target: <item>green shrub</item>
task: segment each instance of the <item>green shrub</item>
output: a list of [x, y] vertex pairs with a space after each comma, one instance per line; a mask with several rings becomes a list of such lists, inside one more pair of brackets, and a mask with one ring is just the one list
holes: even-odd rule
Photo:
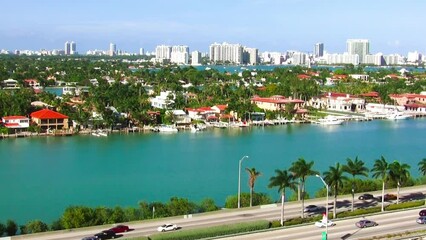
[[301, 218], [301, 217], [290, 219], [284, 222], [284, 226], [288, 226], [297, 225], [305, 223], [308, 223], [318, 221], [322, 219], [322, 216], [314, 216], [316, 217]]
[[339, 213], [337, 213], [337, 217], [340, 218], [348, 217], [351, 216], [355, 216], [369, 214], [379, 212], [381, 211], [381, 207], [371, 207], [373, 208], [358, 209], [352, 212], [351, 211], [347, 211]]
[[266, 229], [270, 228], [270, 222], [265, 220], [260, 221], [241, 223], [225, 225], [199, 229], [183, 230], [174, 232], [162, 233], [155, 234], [150, 236], [149, 239], [154, 240], [165, 240], [169, 239], [178, 240], [189, 240], [207, 238], [234, 234], [241, 233], [249, 232]]
[[407, 202], [396, 204], [392, 204], [386, 207], [386, 210], [395, 210], [409, 208], [417, 207], [421, 206], [425, 204], [426, 203], [422, 200], [423, 201], [417, 201]]

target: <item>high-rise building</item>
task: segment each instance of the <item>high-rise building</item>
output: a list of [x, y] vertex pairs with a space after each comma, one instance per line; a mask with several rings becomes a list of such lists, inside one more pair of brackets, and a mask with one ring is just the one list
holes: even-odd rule
[[173, 46], [171, 51], [170, 58], [170, 62], [178, 64], [188, 64], [189, 60], [189, 50], [188, 46], [179, 45], [177, 46]]
[[191, 54], [191, 65], [201, 65], [201, 52], [197, 51], [193, 51]]
[[171, 54], [172, 48], [169, 46], [163, 45], [159, 45], [161, 46], [157, 46], [155, 50], [156, 59], [162, 60], [171, 59]]
[[67, 41], [66, 40], [64, 49], [65, 55], [70, 55], [71, 53], [71, 47], [70, 42]]
[[139, 51], [139, 55], [145, 55], [144, 48], [140, 48]]
[[244, 47], [243, 52], [243, 63], [245, 64], [256, 65], [258, 62], [258, 49], [254, 48], [250, 48]]
[[221, 44], [215, 43], [209, 46], [210, 60], [213, 62], [228, 62], [232, 63], [241, 64], [243, 61], [243, 47], [239, 44], [233, 44], [223, 43]]
[[359, 61], [360, 63], [364, 63], [364, 57], [369, 54], [369, 40], [365, 39], [348, 39], [347, 42], [347, 52], [350, 56], [351, 55], [357, 54], [359, 57]]
[[314, 56], [317, 57], [322, 57], [324, 54], [324, 44], [322, 43], [316, 43], [314, 49]]
[[110, 43], [109, 48], [109, 55], [112, 56], [116, 55], [117, 53], [116, 48], [116, 44], [112, 43]]
[[68, 54], [72, 55], [77, 54], [76, 47], [76, 43], [73, 41], [71, 41], [70, 46], [70, 53]]

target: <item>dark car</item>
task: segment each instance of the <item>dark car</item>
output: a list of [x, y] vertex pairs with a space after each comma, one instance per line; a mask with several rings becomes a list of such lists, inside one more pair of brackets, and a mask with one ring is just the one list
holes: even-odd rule
[[[396, 200], [397, 198], [398, 197], [394, 194], [385, 194], [384, 197], [384, 201]], [[378, 201], [382, 201], [382, 196], [380, 196], [376, 199], [378, 199]]]
[[363, 228], [377, 226], [378, 224], [376, 222], [364, 219], [365, 220], [362, 220], [356, 223], [355, 225], [360, 228]]
[[305, 213], [309, 213], [322, 211], [322, 210], [326, 208], [315, 205], [309, 205], [305, 207], [304, 210]]
[[118, 225], [114, 227], [109, 229], [110, 230], [116, 233], [120, 233], [129, 231], [129, 227], [125, 225]]
[[360, 200], [368, 200], [375, 199], [373, 195], [371, 194], [366, 193], [361, 195], [357, 198]]
[[419, 212], [419, 216], [426, 216], [426, 209], [424, 209]]
[[108, 239], [115, 238], [116, 236], [115, 232], [114, 232], [110, 230], [105, 230], [101, 232], [94, 235], [97, 239]]

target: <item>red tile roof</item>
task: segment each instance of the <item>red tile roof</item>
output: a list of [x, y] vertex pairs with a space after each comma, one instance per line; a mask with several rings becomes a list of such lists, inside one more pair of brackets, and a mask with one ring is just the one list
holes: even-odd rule
[[48, 109], [45, 109], [31, 113], [31, 117], [33, 118], [44, 119], [66, 119], [69, 117], [67, 116], [62, 114]]
[[216, 105], [216, 106], [220, 111], [224, 111], [227, 107], [227, 105]]
[[253, 100], [251, 101], [264, 102], [281, 104], [292, 103], [303, 103], [304, 101], [298, 99], [294, 99], [278, 98], [272, 98], [274, 97], [268, 98], [255, 97], [251, 99]]
[[23, 116], [6, 116], [2, 118], [6, 121], [7, 120], [25, 119], [27, 119], [27, 117]]
[[377, 92], [371, 92], [367, 93], [361, 94], [362, 96], [367, 97], [379, 97], [379, 93]]

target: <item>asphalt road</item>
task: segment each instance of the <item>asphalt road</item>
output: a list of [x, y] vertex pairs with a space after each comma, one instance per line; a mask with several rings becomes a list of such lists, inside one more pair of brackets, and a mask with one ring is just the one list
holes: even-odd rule
[[[170, 218], [146, 221], [126, 223], [133, 230], [123, 234], [119, 239], [125, 239], [140, 236], [146, 236], [156, 233], [156, 228], [162, 224], [170, 222], [176, 224], [183, 229], [190, 229], [215, 226], [241, 222], [258, 220], [262, 219], [271, 220], [279, 220], [280, 216], [280, 208], [278, 203], [265, 206], [239, 209], [225, 210], [204, 214], [198, 214], [190, 216], [181, 216]], [[381, 229], [387, 233], [394, 231], [400, 232], [409, 229], [413, 226], [419, 228], [426, 228], [426, 226], [416, 224], [415, 220], [417, 216], [418, 210], [395, 213], [391, 213], [393, 217], [388, 217], [374, 216], [371, 220], [377, 220], [380, 225], [371, 229], [362, 229], [360, 232], [355, 226], [356, 219], [340, 221], [336, 221], [337, 225], [329, 229], [329, 239], [338, 239], [347, 234], [353, 234], [349, 239], [356, 239], [372, 233], [380, 236]], [[317, 228], [313, 224], [310, 226], [305, 226], [267, 232], [265, 236], [250, 238], [256, 234], [233, 238], [224, 238], [227, 239], [320, 239], [322, 230]], [[90, 236], [101, 231], [112, 227], [112, 224], [107, 226], [99, 226], [82, 229], [76, 229], [36, 234], [32, 234], [13, 237], [12, 239], [51, 240], [61, 239], [62, 240], [71, 240], [80, 239], [86, 236]], [[426, 186], [413, 187], [401, 189], [402, 201], [418, 198], [424, 198], [423, 192], [426, 192]], [[285, 215], [287, 219], [300, 216], [301, 206], [300, 202], [293, 202], [285, 204]], [[346, 211], [351, 209], [351, 196], [338, 197], [338, 202], [337, 211]], [[380, 203], [374, 200], [364, 201], [356, 200], [360, 194], [356, 194], [355, 207], [366, 207], [379, 205]], [[325, 198], [320, 199], [305, 200], [305, 206], [311, 204], [321, 206], [325, 206]], [[329, 197], [330, 215], [332, 214], [332, 204], [333, 198]], [[397, 193], [394, 189], [386, 191], [388, 193]], [[374, 196], [379, 196], [382, 192], [374, 192]], [[297, 235], [289, 237], [292, 233]]]

